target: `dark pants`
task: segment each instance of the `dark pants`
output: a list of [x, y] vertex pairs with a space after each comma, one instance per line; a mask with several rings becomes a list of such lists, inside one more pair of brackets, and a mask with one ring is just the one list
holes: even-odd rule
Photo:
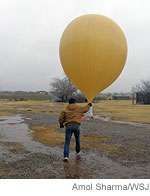
[[69, 157], [69, 147], [72, 135], [74, 133], [76, 143], [76, 147], [75, 149], [78, 154], [80, 151], [80, 125], [78, 124], [73, 123], [75, 124], [70, 124], [66, 126], [65, 138], [64, 151], [64, 157]]

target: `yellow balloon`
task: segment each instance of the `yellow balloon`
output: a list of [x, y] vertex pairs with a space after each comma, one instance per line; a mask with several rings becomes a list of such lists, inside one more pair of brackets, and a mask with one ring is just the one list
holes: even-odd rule
[[127, 42], [124, 34], [120, 27], [113, 21], [107, 17], [100, 15], [91, 14], [89, 15], [84, 15], [77, 18], [70, 23], [65, 30], [61, 38], [60, 43], [60, 60], [63, 67], [65, 73], [78, 88], [85, 94], [89, 101], [90, 101], [101, 91], [107, 87], [118, 77], [122, 70], [124, 66], [126, 60], [127, 54]]

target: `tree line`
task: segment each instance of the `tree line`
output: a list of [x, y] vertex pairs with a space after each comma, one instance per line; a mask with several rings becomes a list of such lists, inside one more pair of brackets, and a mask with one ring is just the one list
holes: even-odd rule
[[[71, 82], [67, 77], [65, 77], [61, 79], [60, 78], [56, 78], [51, 82], [50, 87], [50, 94], [55, 101], [66, 102], [67, 102], [70, 97], [75, 97], [78, 101], [79, 102], [85, 102], [86, 100], [86, 98], [83, 93], [80, 92]], [[150, 81], [148, 80], [143, 80], [138, 84], [133, 87], [131, 93], [106, 93], [100, 94], [97, 96], [96, 96], [95, 100], [108, 99], [132, 99], [132, 95], [138, 93], [145, 95], [148, 93], [150, 93]]]

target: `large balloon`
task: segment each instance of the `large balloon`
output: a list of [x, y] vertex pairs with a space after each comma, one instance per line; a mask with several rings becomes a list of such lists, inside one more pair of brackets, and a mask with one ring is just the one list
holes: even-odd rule
[[77, 87], [85, 94], [90, 102], [99, 92], [107, 87], [118, 77], [122, 70], [124, 66], [126, 60], [127, 54], [127, 44], [126, 39], [123, 32], [119, 26], [113, 21], [107, 17], [99, 15], [92, 14], [88, 15], [84, 15], [77, 18], [70, 23], [65, 30], [62, 36], [60, 43], [60, 57], [61, 63], [66, 74]]

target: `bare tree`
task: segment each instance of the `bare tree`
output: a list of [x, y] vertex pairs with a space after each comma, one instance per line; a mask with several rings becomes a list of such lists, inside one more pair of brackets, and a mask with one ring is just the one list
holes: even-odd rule
[[150, 93], [150, 81], [149, 80], [145, 81], [147, 80], [144, 80], [139, 83], [139, 84], [132, 88], [132, 91], [135, 93], [140, 93], [145, 94]]
[[75, 88], [67, 77], [65, 77], [62, 79], [55, 78], [51, 84], [50, 85], [51, 87], [50, 94], [58, 100], [58, 101], [67, 102], [70, 97], [77, 92], [77, 89]]
[[150, 104], [150, 81], [148, 80], [142, 80], [141, 82], [134, 87], [132, 88], [132, 92], [133, 96], [132, 103], [148, 104]]

